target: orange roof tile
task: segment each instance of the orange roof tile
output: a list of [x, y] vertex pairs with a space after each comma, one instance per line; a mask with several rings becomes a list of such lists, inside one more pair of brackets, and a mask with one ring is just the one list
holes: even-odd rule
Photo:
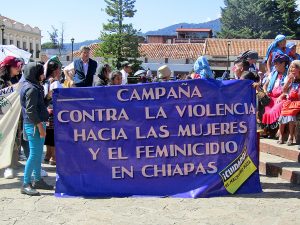
[[[269, 39], [222, 39], [210, 38], [206, 39], [205, 43], [191, 43], [169, 44], [161, 44], [157, 43], [145, 44], [141, 44], [139, 48], [141, 56], [151, 59], [162, 59], [166, 58], [173, 59], [197, 59], [201, 55], [215, 56], [226, 57], [228, 49], [227, 44], [230, 40], [229, 55], [232, 56], [237, 56], [241, 53], [248, 50], [254, 50], [258, 52], [260, 58], [265, 57], [267, 49], [269, 45], [273, 40]], [[98, 44], [97, 43], [89, 45], [91, 49], [91, 57], [95, 56], [96, 49], [98, 48]], [[300, 40], [289, 40], [286, 42], [294, 42], [300, 47]], [[74, 57], [80, 57], [80, 51], [74, 52]]]
[[152, 43], [154, 44], [141, 44], [139, 48], [140, 52], [141, 55], [148, 58], [155, 59], [162, 59], [166, 58], [173, 59], [197, 59], [202, 53], [204, 47], [204, 43], [193, 43], [171, 44], [156, 44]]
[[[229, 51], [229, 55], [233, 56], [237, 56], [241, 53], [248, 50], [254, 50], [258, 52], [259, 56], [261, 58], [265, 57], [267, 50], [268, 46], [270, 45], [273, 40], [269, 39], [223, 39], [209, 38], [211, 39], [207, 39], [206, 38], [205, 49], [203, 53], [204, 55], [215, 56], [227, 56], [228, 46], [228, 41], [230, 41]], [[286, 42], [295, 42], [298, 46], [300, 43], [300, 41], [296, 40], [289, 40]]]

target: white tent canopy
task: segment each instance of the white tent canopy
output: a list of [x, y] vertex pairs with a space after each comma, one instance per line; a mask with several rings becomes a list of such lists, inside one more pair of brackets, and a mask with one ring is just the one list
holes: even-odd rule
[[0, 45], [0, 61], [1, 61], [7, 56], [13, 56], [19, 58], [23, 58], [26, 64], [28, 63], [31, 56], [31, 53], [28, 52], [18, 48], [16, 46], [12, 45]]

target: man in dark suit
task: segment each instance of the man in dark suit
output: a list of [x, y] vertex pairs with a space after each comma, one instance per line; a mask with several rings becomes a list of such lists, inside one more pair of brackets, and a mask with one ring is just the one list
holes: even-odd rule
[[80, 59], [76, 60], [64, 69], [64, 73], [67, 74], [74, 73], [74, 77], [73, 79], [75, 88], [76, 87], [88, 87], [93, 85], [93, 79], [96, 72], [97, 66], [97, 62], [91, 59], [90, 56], [90, 48], [87, 46], [82, 46], [80, 49]]

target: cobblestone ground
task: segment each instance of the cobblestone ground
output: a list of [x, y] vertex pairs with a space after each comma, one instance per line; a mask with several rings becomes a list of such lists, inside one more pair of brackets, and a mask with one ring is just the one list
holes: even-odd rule
[[[20, 188], [23, 168], [21, 166], [17, 173], [17, 178], [10, 180], [3, 179], [3, 170], [0, 170], [1, 174], [0, 183], [0, 224], [13, 225], [11, 224], [37, 225], [60, 224], [85, 224], [89, 225], [96, 224], [103, 224], [107, 225], [112, 224], [148, 225], [191, 224], [216, 224], [225, 225], [229, 224], [248, 225], [272, 224], [293, 225], [300, 224], [300, 186], [291, 185], [284, 181], [276, 178], [268, 178], [261, 175], [261, 180], [264, 192], [259, 194], [217, 198], [203, 199], [183, 199], [161, 198], [117, 198], [97, 199], [75, 198], [57, 198], [53, 196], [53, 192], [42, 192], [42, 196], [38, 197], [31, 197], [20, 194]], [[55, 180], [55, 167], [44, 166], [49, 173], [47, 181], [54, 184]]]

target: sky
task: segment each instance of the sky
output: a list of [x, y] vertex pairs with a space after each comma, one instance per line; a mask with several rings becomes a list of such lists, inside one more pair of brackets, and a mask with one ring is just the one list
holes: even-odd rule
[[[60, 30], [63, 23], [64, 29], [65, 43], [69, 43], [72, 37], [78, 42], [89, 40], [93, 40], [99, 38], [103, 23], [106, 23], [109, 18], [104, 11], [106, 4], [103, 0], [86, 0], [82, 1], [76, 0], [55, 0], [49, 1], [25, 0], [14, 0], [13, 5], [10, 1], [1, 0], [0, 14], [7, 17], [22, 23], [39, 27], [42, 31], [42, 44], [50, 39], [47, 31], [52, 31], [51, 24]], [[221, 14], [220, 8], [224, 6], [223, 0], [136, 0], [135, 7], [137, 11], [133, 19], [127, 20], [133, 24], [135, 29], [139, 29], [143, 32], [160, 29], [171, 25], [183, 22], [192, 23], [200, 23], [219, 18]]]

